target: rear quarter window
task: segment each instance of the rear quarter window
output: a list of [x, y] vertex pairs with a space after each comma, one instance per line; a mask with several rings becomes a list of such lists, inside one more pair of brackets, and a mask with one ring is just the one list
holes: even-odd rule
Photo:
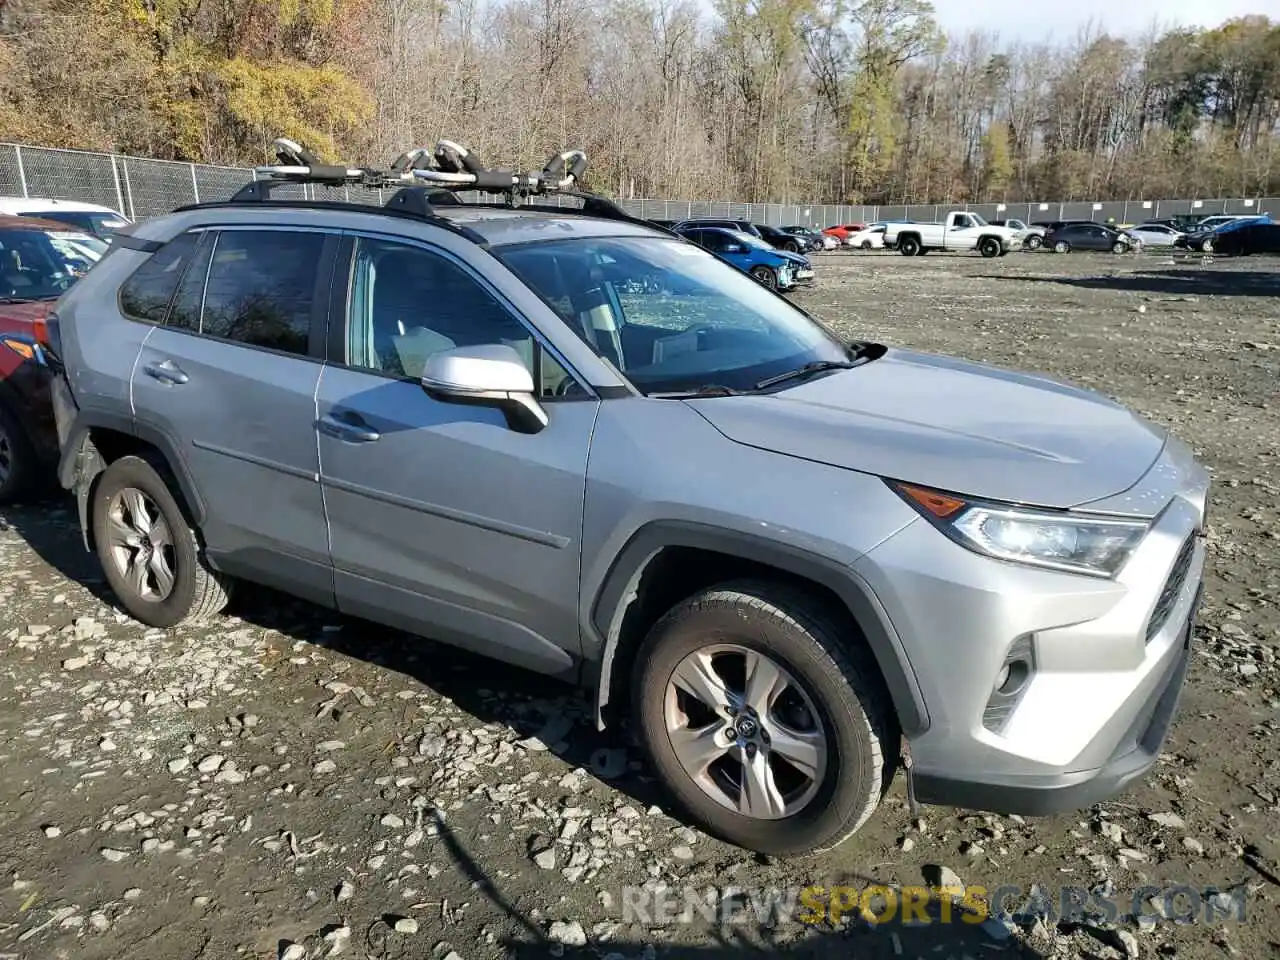
[[125, 317], [144, 323], [162, 324], [184, 273], [197, 249], [200, 234], [186, 233], [175, 238], [147, 258], [120, 287], [119, 308]]

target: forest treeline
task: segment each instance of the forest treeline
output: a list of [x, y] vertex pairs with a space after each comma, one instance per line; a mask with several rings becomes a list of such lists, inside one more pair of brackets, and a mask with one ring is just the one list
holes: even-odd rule
[[303, 141], [331, 160], [385, 163], [402, 150], [446, 137], [465, 143], [491, 164], [536, 165], [562, 145], [588, 150], [593, 188], [621, 196], [872, 203], [1275, 195], [1280, 192], [1280, 23], [1249, 16], [1210, 30], [1170, 30], [1123, 40], [1089, 27], [1057, 43], [1009, 44], [994, 34], [944, 35], [925, 0], [713, 0], [528, 0], [0, 0], [0, 139], [213, 163], [261, 163], [277, 134]]

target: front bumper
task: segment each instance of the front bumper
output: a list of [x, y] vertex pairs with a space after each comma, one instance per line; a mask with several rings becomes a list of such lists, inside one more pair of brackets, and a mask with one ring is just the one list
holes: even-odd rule
[[1193, 629], [1203, 589], [1202, 584], [1195, 595], [1190, 616], [1181, 629], [1177, 652], [1166, 672], [1143, 704], [1109, 759], [1097, 769], [1075, 773], [986, 782], [953, 778], [937, 773], [915, 774], [914, 789], [920, 802], [988, 811], [993, 813], [1038, 816], [1079, 810], [1114, 797], [1143, 777], [1157, 761], [1177, 709], [1190, 663]]
[[[1121, 791], [1153, 765], [1169, 728], [1186, 675], [1192, 629], [1202, 590], [1205, 550], [1202, 536], [1209, 477], [1185, 446], [1172, 439], [1145, 477], [1124, 493], [1085, 507], [1106, 513], [1141, 515], [1153, 502], [1166, 504], [1130, 560], [1114, 579], [1092, 578], [995, 561], [958, 546], [923, 521], [909, 525], [858, 560], [853, 567], [875, 594], [901, 644], [928, 717], [928, 727], [909, 740], [916, 793], [923, 802], [1030, 815], [1080, 808]], [[1030, 651], [1029, 678], [1003, 714], [990, 710], [1003, 663], [1020, 651]]]

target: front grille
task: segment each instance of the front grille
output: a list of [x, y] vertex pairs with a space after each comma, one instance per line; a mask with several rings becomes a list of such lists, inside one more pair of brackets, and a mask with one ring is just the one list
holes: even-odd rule
[[1195, 535], [1193, 534], [1183, 543], [1175, 559], [1169, 576], [1156, 603], [1147, 625], [1145, 641], [1149, 643], [1164, 626], [1182, 590], [1191, 566], [1195, 547]]

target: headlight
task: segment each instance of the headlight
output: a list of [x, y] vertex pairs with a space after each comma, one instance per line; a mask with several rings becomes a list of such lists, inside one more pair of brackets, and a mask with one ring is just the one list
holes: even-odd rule
[[1111, 578], [1123, 567], [1148, 530], [1149, 521], [1106, 517], [985, 502], [912, 485], [890, 482], [891, 488], [943, 533], [967, 549], [999, 559], [1063, 571]]

